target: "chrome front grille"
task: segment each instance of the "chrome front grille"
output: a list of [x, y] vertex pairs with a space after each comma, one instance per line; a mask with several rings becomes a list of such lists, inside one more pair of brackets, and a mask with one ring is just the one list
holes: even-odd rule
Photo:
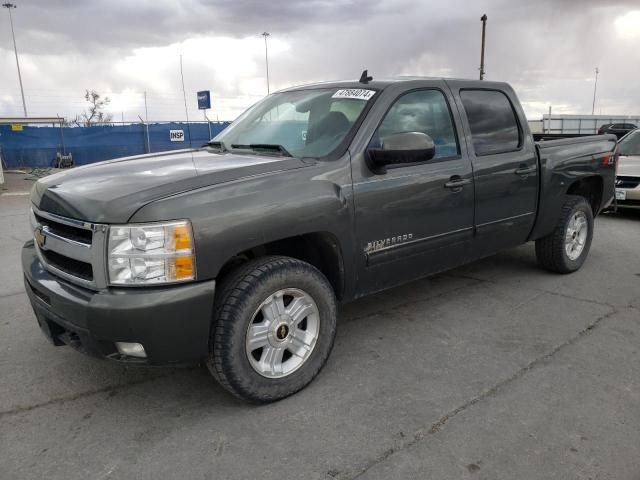
[[48, 218], [44, 217], [42, 213], [38, 214], [34, 212], [35, 217], [38, 223], [49, 230], [53, 234], [80, 243], [90, 246], [93, 240], [93, 231], [89, 228], [85, 228], [82, 226], [73, 226], [62, 223], [58, 220], [54, 221]]
[[78, 285], [93, 289], [100, 289], [107, 287], [107, 277], [105, 267], [105, 248], [107, 225], [91, 223], [59, 216], [32, 207], [30, 218], [37, 253], [42, 264], [51, 273]]

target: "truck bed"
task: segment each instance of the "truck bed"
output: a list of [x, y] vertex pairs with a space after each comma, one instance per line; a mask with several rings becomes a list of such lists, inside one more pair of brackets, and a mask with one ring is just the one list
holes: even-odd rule
[[588, 143], [592, 144], [593, 142], [602, 141], [606, 143], [612, 141], [616, 142], [617, 138], [613, 135], [599, 135], [569, 134], [533, 134], [533, 138], [536, 144], [541, 148], [547, 148], [556, 146], [569, 145], [584, 143]]
[[613, 199], [615, 174], [611, 157], [616, 147], [617, 138], [613, 135], [590, 135], [584, 136], [535, 141], [538, 154], [540, 171], [539, 202], [537, 220], [531, 236], [531, 240], [544, 236], [553, 230], [560, 212], [565, 196], [568, 182], [591, 177], [601, 177], [602, 191], [601, 198], [593, 203], [593, 212], [596, 216], [607, 202]]
[[595, 136], [595, 134], [581, 134], [559, 133], [533, 133], [532, 135], [535, 142], [541, 141], [545, 141], [558, 139], [571, 138], [582, 137]]

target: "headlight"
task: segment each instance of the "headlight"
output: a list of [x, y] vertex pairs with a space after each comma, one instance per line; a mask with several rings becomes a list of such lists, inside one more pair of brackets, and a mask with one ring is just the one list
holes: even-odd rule
[[109, 228], [108, 251], [108, 271], [110, 284], [117, 285], [160, 284], [186, 281], [195, 279], [195, 256], [191, 224], [187, 221], [175, 221], [164, 223], [121, 225], [113, 225]]

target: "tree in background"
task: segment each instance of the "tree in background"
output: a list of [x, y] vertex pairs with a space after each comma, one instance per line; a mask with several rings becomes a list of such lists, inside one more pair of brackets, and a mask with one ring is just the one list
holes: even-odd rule
[[86, 90], [84, 98], [90, 104], [86, 111], [76, 117], [73, 123], [79, 126], [84, 126], [88, 127], [96, 125], [101, 125], [109, 123], [112, 121], [112, 115], [104, 112], [104, 108], [110, 103], [109, 97], [103, 97], [94, 90]]

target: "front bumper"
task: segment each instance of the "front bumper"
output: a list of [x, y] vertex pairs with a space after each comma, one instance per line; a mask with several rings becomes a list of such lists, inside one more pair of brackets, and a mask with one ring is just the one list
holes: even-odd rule
[[624, 200], [620, 199], [617, 200], [617, 204], [623, 206], [640, 206], [640, 185], [636, 186], [638, 187], [632, 188], [621, 188], [617, 187], [616, 189], [624, 192], [625, 196]]
[[[69, 345], [82, 352], [94, 356], [132, 363], [142, 363], [151, 365], [186, 364], [201, 360], [207, 356], [215, 287], [215, 280], [176, 286], [145, 288], [112, 288], [96, 291], [78, 287], [59, 278], [46, 271], [38, 259], [33, 241], [25, 243], [22, 252], [22, 262], [26, 290], [40, 326], [47, 337], [56, 345]], [[143, 344], [147, 358], [124, 356], [116, 351], [115, 342], [131, 342]]]

